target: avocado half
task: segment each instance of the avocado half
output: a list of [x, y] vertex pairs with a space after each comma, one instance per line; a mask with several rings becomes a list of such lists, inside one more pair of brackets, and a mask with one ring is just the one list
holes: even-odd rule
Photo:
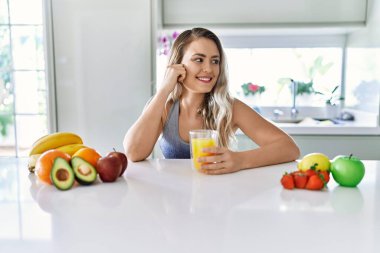
[[73, 185], [75, 181], [75, 178], [73, 170], [68, 162], [64, 159], [60, 157], [57, 157], [54, 161], [50, 176], [51, 178], [52, 183], [60, 190], [66, 190], [70, 189]]
[[97, 172], [95, 168], [89, 163], [85, 160], [80, 157], [73, 157], [71, 161], [71, 165], [72, 165], [75, 177], [78, 183], [82, 184], [83, 185], [89, 185], [93, 183], [97, 178]]

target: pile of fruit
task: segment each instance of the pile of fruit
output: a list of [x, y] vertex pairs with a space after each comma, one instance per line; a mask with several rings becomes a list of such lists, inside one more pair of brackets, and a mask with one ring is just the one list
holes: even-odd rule
[[36, 173], [40, 181], [48, 184], [52, 184], [61, 190], [68, 190], [77, 182], [82, 185], [89, 185], [96, 181], [98, 173], [102, 182], [112, 182], [116, 181], [118, 177], [122, 176], [126, 169], [128, 164], [128, 160], [125, 154], [114, 150], [103, 157], [94, 149], [84, 145], [81, 137], [76, 134], [68, 132], [58, 132], [41, 137], [33, 144], [29, 156], [28, 168], [30, 172]]
[[323, 154], [317, 153], [319, 154], [313, 153], [315, 154], [310, 154], [304, 157], [298, 165], [298, 170], [290, 173], [285, 173], [281, 179], [281, 183], [285, 189], [290, 189], [290, 190], [295, 188], [311, 190], [322, 190], [326, 186], [330, 179], [330, 171], [329, 173], [330, 165], [330, 161], [328, 157]]
[[325, 188], [330, 179], [330, 172], [337, 183], [342, 186], [349, 187], [355, 187], [360, 183], [364, 176], [365, 172], [364, 164], [358, 158], [351, 156], [345, 156], [341, 155], [334, 158], [331, 162], [327, 156], [321, 153], [310, 153], [312, 154], [305, 155], [301, 161], [297, 164], [298, 171], [284, 174], [281, 179], [281, 183], [285, 189], [293, 189], [295, 188], [313, 190], [321, 190]]

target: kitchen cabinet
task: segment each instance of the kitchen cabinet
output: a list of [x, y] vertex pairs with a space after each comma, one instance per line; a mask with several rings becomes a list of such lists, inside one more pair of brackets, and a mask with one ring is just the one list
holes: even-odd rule
[[367, 0], [348, 0], [344, 1], [338, 0], [269, 0], [265, 1], [255, 0], [245, 0], [225, 1], [211, 0], [207, 1], [199, 0], [185, 1], [187, 0], [163, 0], [163, 25], [168, 27], [173, 26], [229, 26], [234, 25], [246, 27], [276, 27], [299, 26], [313, 27], [314, 26], [346, 26], [355, 25], [364, 26], [366, 21]]
[[[331, 179], [325, 191], [289, 190], [283, 189], [279, 181], [285, 171], [293, 171], [297, 167], [295, 162], [247, 170], [236, 173], [214, 176], [205, 175], [192, 170], [190, 159], [170, 160], [154, 159], [136, 163], [130, 163], [125, 174], [114, 183], [102, 183], [97, 180], [93, 186], [77, 186], [67, 191], [59, 191], [54, 186], [41, 184], [34, 174], [29, 174], [26, 159], [0, 158], [0, 173], [2, 180], [0, 187], [0, 252], [53, 252], [57, 253], [64, 252], [163, 252], [168, 253], [189, 252], [299, 252], [303, 251], [316, 252], [361, 252], [372, 253], [379, 252], [380, 222], [380, 173], [380, 161], [364, 161], [367, 173], [357, 188], [340, 187]], [[322, 237], [325, 243], [319, 243]]]
[[[312, 131], [316, 134], [291, 134], [291, 136], [295, 141], [299, 147], [301, 152], [301, 157], [309, 153], [317, 152], [321, 152], [327, 155], [331, 159], [338, 155], [346, 155], [353, 154], [361, 159], [378, 160], [380, 159], [380, 136], [358, 135], [331, 134], [318, 134], [319, 130], [315, 127]], [[237, 143], [238, 150], [244, 150], [256, 148], [258, 146], [246, 136], [242, 134], [237, 136]], [[345, 129], [340, 129], [335, 128], [334, 130], [338, 130], [344, 133]], [[158, 149], [155, 153], [159, 154]], [[293, 130], [297, 132], [297, 129]]]

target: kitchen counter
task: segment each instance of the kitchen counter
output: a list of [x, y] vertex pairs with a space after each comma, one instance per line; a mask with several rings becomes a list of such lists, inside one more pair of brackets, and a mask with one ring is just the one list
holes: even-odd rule
[[[330, 136], [328, 135], [335, 136], [380, 136], [380, 127], [350, 126], [352, 125], [326, 125], [310, 126], [306, 126], [288, 123], [273, 123], [279, 128], [289, 134], [293, 136], [301, 136], [305, 135], [310, 136]], [[236, 134], [241, 136], [245, 135], [239, 128]]]
[[93, 252], [182, 252], [319, 252], [380, 252], [380, 161], [365, 161], [366, 174], [360, 185], [356, 188], [339, 187], [332, 179], [325, 191], [284, 190], [279, 182], [283, 172], [295, 170], [296, 162], [242, 171], [237, 173], [217, 176], [210, 176], [193, 171], [189, 160], [149, 160], [137, 163], [130, 163], [125, 174], [114, 183], [102, 183], [98, 181], [92, 186], [76, 186], [65, 192], [57, 190], [54, 186], [41, 184], [34, 174], [29, 174], [26, 159], [0, 158], [0, 252], [39, 252]]
[[[377, 113], [366, 112], [347, 108], [341, 109], [334, 107], [332, 111], [327, 108], [329, 107], [298, 107], [299, 113], [296, 119], [291, 119], [290, 116], [290, 107], [271, 107], [268, 106], [260, 108], [261, 114], [267, 119], [289, 134], [302, 136], [303, 135], [326, 135], [345, 136], [349, 135], [366, 136], [380, 136], [379, 118]], [[354, 120], [341, 120], [336, 116], [340, 115], [338, 110], [340, 110], [351, 114], [354, 118]], [[276, 109], [284, 113], [284, 115], [278, 117], [277, 122], [274, 118], [273, 113]], [[296, 120], [298, 123], [289, 123], [289, 121]], [[243, 134], [241, 131], [237, 134]]]
[[345, 136], [349, 135], [350, 136], [367, 136], [376, 135], [376, 136], [380, 135], [380, 127], [375, 127], [355, 126], [347, 125], [343, 126], [339, 125], [315, 126], [298, 126], [294, 124], [289, 124], [283, 123], [281, 124], [275, 124], [280, 128], [287, 133], [291, 135], [330, 135], [341, 136], [339, 135]]

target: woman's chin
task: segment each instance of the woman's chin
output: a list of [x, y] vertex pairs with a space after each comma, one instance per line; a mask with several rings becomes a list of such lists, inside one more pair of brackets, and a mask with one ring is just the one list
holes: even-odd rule
[[203, 93], [201, 94], [210, 93], [212, 91], [213, 87], [213, 85], [200, 85], [196, 87], [189, 87], [185, 85], [185, 87], [189, 92], [194, 93]]

